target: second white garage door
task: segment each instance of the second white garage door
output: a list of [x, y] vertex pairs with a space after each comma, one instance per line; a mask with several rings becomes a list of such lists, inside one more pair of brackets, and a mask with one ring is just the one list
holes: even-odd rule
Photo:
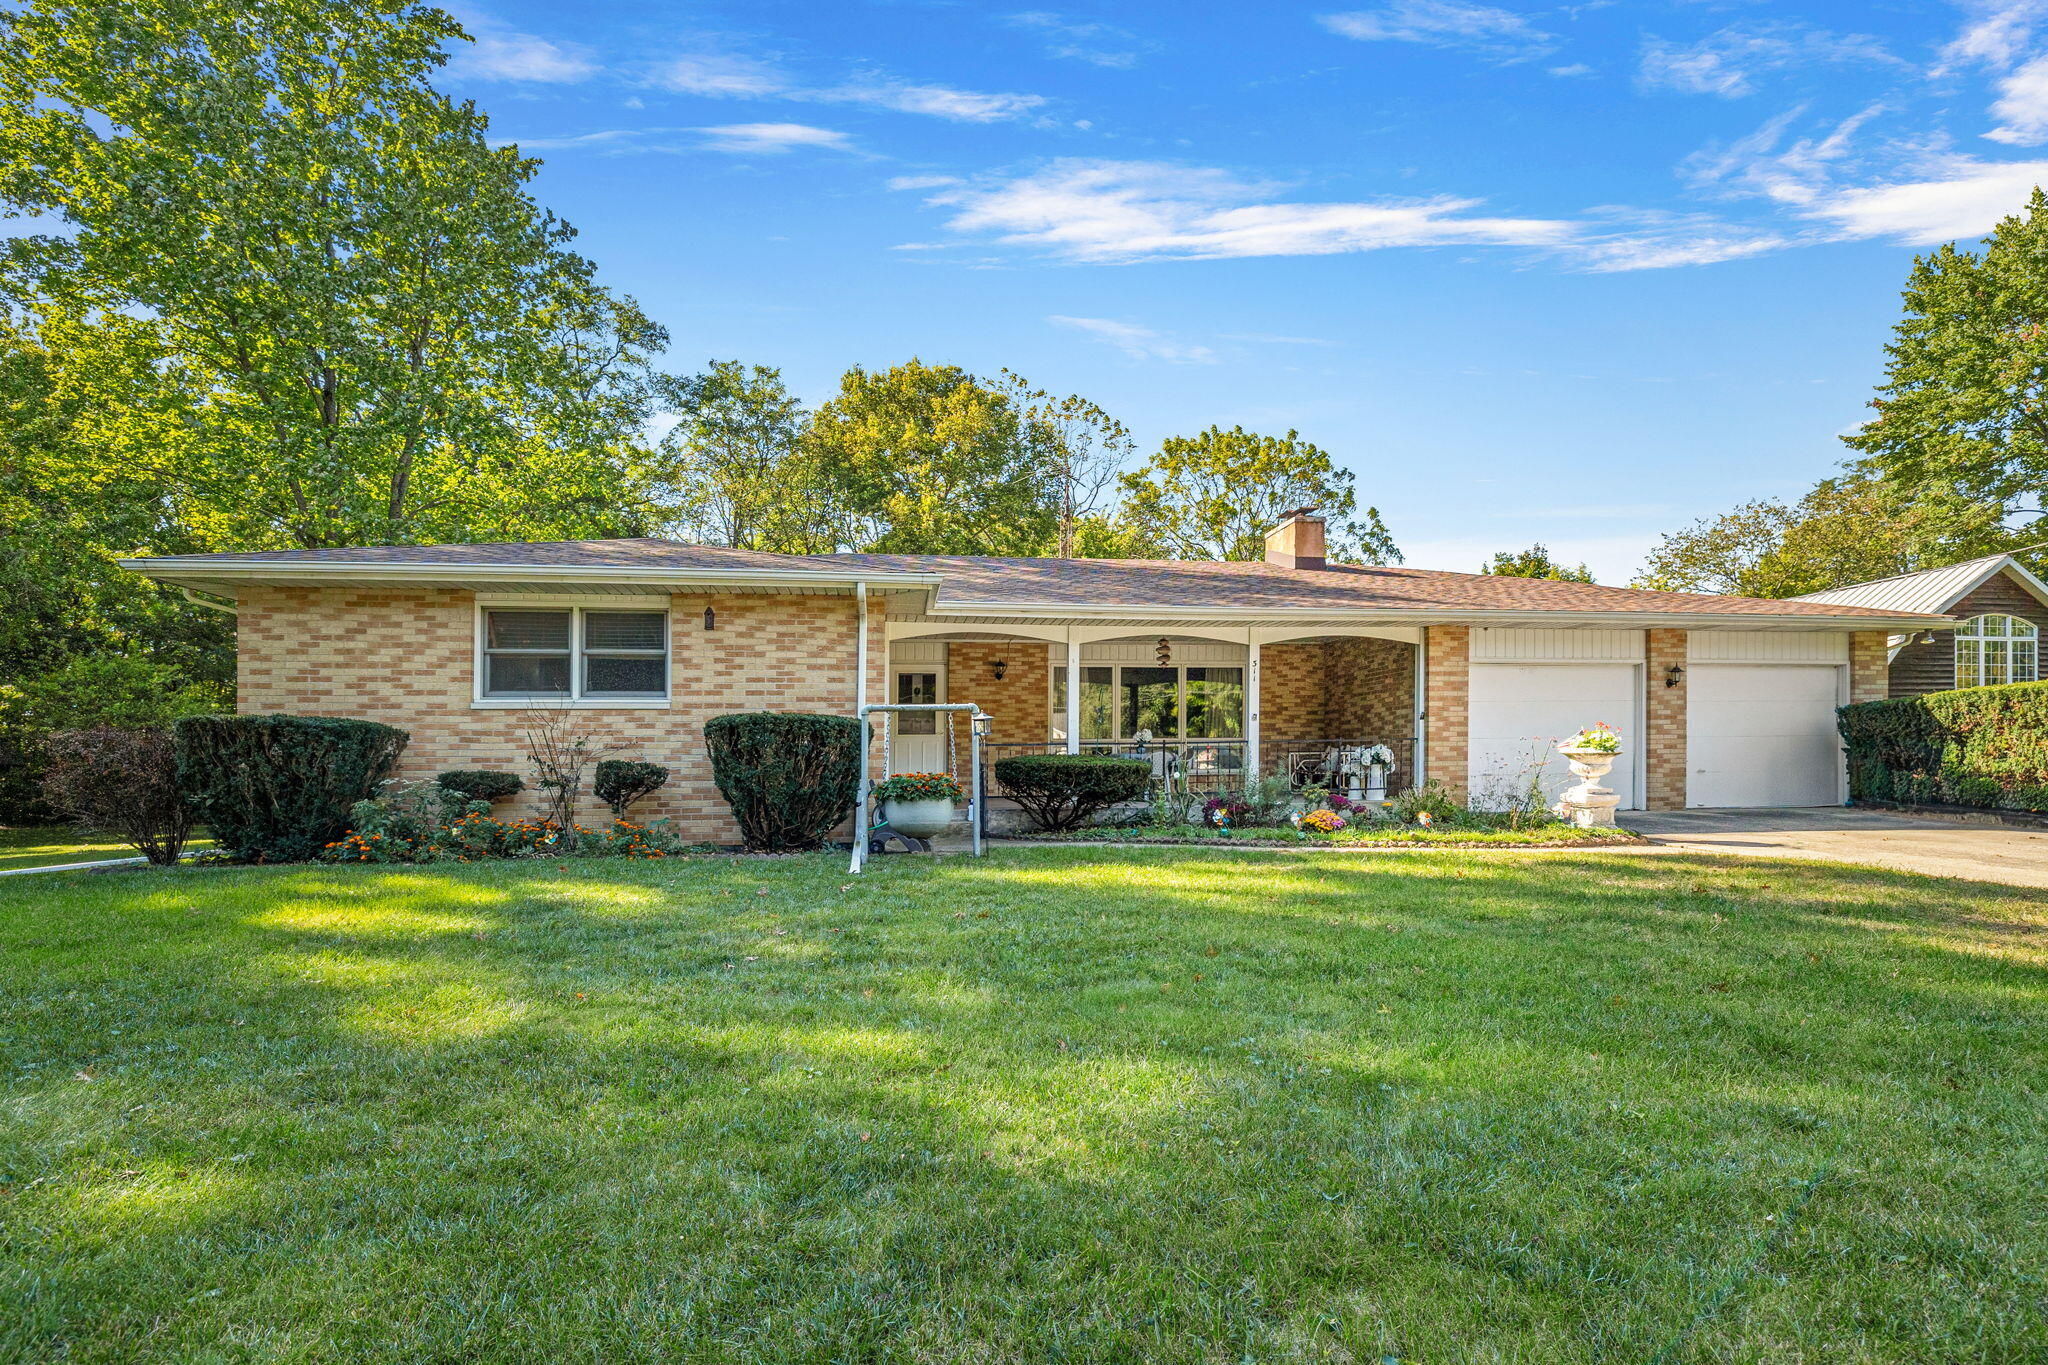
[[1603, 720], [1621, 730], [1628, 750], [1603, 782], [1618, 793], [1622, 809], [1641, 806], [1635, 788], [1636, 666], [1612, 663], [1523, 665], [1487, 663], [1470, 666], [1469, 782], [1474, 801], [1501, 806], [1500, 794], [1519, 783], [1540, 758], [1546, 805], [1573, 781], [1564, 759], [1554, 751], [1557, 740]]
[[1688, 672], [1688, 805], [1710, 807], [1835, 805], [1841, 802], [1842, 745], [1835, 725], [1841, 669], [1832, 665], [1694, 663]]

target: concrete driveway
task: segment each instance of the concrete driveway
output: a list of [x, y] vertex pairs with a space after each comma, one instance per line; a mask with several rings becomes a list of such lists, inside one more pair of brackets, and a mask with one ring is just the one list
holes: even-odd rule
[[1837, 807], [1815, 808], [1701, 809], [1678, 812], [1620, 812], [1617, 821], [1662, 845], [1701, 852], [1809, 858], [1878, 866], [1895, 870], [2032, 887], [2048, 887], [2048, 831], [2002, 825], [1989, 819], [1946, 819]]

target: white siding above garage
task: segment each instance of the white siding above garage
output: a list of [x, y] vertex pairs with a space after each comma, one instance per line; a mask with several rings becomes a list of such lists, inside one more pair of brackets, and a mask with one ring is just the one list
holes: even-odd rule
[[1849, 634], [1839, 631], [1694, 631], [1688, 633], [1688, 660], [1704, 662], [1806, 663], [1846, 664], [1849, 660]]
[[1595, 662], [1638, 663], [1644, 658], [1644, 631], [1637, 629], [1582, 629], [1478, 628], [1471, 631], [1471, 662], [1544, 663]]

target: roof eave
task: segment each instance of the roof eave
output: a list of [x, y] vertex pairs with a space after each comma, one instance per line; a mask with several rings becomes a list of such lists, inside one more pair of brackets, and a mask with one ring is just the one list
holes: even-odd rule
[[1159, 620], [1242, 620], [1249, 624], [1262, 620], [1302, 621], [1339, 619], [1387, 624], [1461, 624], [1484, 625], [1544, 622], [1603, 627], [1800, 627], [1878, 631], [1937, 629], [1956, 625], [1954, 618], [1936, 614], [1728, 613], [1582, 610], [1542, 608], [1467, 609], [1455, 608], [1271, 607], [1185, 606], [1126, 604], [964, 603], [941, 601], [923, 614], [935, 618], [1011, 616], [1020, 618], [1069, 617]]
[[295, 563], [139, 558], [116, 561], [123, 567], [169, 584], [187, 580], [304, 585], [343, 580], [435, 583], [500, 580], [514, 582], [555, 581], [576, 584], [630, 583], [723, 586], [852, 587], [863, 582], [873, 588], [934, 591], [942, 581], [939, 574], [893, 571], [823, 573], [797, 570], [696, 568], [675, 566], [492, 565], [432, 563], [381, 564], [349, 563]]

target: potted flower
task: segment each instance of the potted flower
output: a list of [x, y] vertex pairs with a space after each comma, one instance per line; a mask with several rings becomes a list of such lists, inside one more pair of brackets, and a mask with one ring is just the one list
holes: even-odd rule
[[1555, 813], [1581, 826], [1612, 825], [1620, 797], [1598, 781], [1613, 767], [1621, 752], [1621, 735], [1610, 725], [1604, 722], [1583, 729], [1559, 743], [1558, 749], [1566, 758], [1578, 784], [1563, 791]]
[[966, 795], [962, 785], [948, 773], [897, 773], [875, 786], [873, 795], [881, 803], [883, 817], [891, 829], [913, 838], [930, 839], [944, 832], [953, 821], [955, 805]]

